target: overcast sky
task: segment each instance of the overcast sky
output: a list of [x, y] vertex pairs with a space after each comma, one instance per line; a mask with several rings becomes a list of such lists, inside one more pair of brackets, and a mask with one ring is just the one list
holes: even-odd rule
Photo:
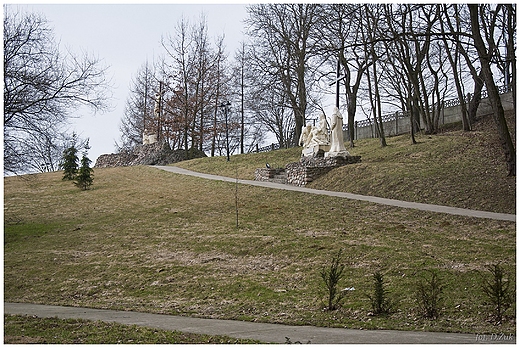
[[73, 120], [70, 131], [75, 131], [82, 138], [89, 138], [91, 147], [89, 157], [94, 163], [99, 155], [116, 151], [114, 143], [120, 140], [119, 124], [122, 118], [131, 80], [143, 63], [153, 60], [164, 53], [160, 42], [163, 35], [174, 34], [174, 27], [183, 16], [191, 22], [197, 22], [202, 12], [206, 16], [208, 27], [208, 35], [213, 39], [225, 33], [225, 42], [230, 60], [232, 59], [240, 41], [244, 39], [244, 27], [243, 20], [247, 17], [246, 4], [220, 4], [210, 3], [197, 5], [167, 4], [144, 5], [140, 4], [67, 4], [61, 3], [49, 5], [35, 4], [17, 4], [11, 5], [27, 11], [40, 13], [49, 21], [54, 30], [56, 40], [60, 42], [60, 47], [70, 49], [74, 52], [86, 51], [102, 59], [109, 68], [109, 73], [114, 85], [112, 105], [114, 109], [107, 113], [93, 115], [88, 109], [79, 111], [77, 119]]

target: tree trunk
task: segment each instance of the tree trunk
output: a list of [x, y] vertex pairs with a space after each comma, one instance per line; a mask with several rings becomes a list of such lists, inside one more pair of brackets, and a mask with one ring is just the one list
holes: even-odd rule
[[494, 118], [497, 128], [501, 144], [504, 152], [507, 165], [508, 176], [516, 176], [516, 156], [515, 151], [505, 118], [504, 114], [504, 110], [501, 102], [499, 93], [494, 81], [490, 64], [491, 56], [492, 52], [488, 52], [481, 35], [478, 15], [479, 11], [479, 5], [472, 4], [468, 5], [470, 13], [471, 27], [475, 46], [478, 52], [485, 83], [488, 93], [488, 97], [492, 107]]

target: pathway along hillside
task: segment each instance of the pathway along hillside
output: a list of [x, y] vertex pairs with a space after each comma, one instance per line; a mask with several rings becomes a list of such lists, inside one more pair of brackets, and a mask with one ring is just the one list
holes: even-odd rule
[[516, 215], [475, 210], [437, 205], [403, 201], [391, 199], [340, 192], [313, 189], [269, 182], [265, 182], [249, 180], [237, 179], [221, 176], [196, 172], [173, 166], [151, 166], [158, 169], [183, 175], [188, 175], [210, 180], [215, 180], [231, 182], [237, 182], [242, 184], [277, 189], [338, 197], [375, 203], [410, 209], [415, 209], [433, 212], [472, 217], [516, 222]]

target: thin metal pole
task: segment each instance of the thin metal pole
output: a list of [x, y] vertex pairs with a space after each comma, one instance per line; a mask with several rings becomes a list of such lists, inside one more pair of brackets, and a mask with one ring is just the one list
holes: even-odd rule
[[337, 68], [336, 77], [337, 78], [336, 83], [336, 106], [339, 110], [339, 101], [340, 83], [340, 61], [338, 56]]

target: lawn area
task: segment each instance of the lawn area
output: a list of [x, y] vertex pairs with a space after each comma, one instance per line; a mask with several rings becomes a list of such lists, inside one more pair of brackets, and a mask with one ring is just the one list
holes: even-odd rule
[[[204, 317], [292, 324], [371, 329], [389, 329], [487, 333], [515, 333], [515, 304], [507, 313], [502, 325], [494, 325], [491, 319], [491, 308], [480, 287], [487, 274], [486, 265], [502, 262], [514, 287], [516, 262], [515, 223], [416, 211], [337, 198], [239, 185], [236, 192], [235, 184], [182, 176], [148, 167], [96, 169], [93, 190], [80, 191], [70, 183], [61, 180], [61, 172], [4, 178], [4, 301], [38, 303], [140, 311]], [[437, 270], [444, 286], [441, 316], [436, 320], [425, 319], [420, 315], [414, 289], [420, 275], [427, 270]], [[326, 296], [320, 273], [339, 249], [343, 249], [345, 272], [340, 288], [353, 287], [338, 311], [324, 311]], [[388, 315], [374, 316], [367, 296], [372, 290], [372, 274], [379, 270], [383, 272], [387, 290], [397, 303], [395, 311]], [[238, 197], [239, 227], [236, 227], [235, 192]], [[298, 152], [287, 149], [287, 157], [280, 161], [280, 166]]]
[[212, 336], [161, 330], [130, 325], [74, 319], [40, 318], [32, 316], [4, 315], [4, 344], [236, 344], [261, 343], [251, 340], [238, 339], [222, 336]]

